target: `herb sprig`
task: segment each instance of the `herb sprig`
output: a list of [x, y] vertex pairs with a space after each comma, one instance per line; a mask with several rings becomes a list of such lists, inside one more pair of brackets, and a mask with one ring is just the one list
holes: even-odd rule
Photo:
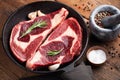
[[39, 21], [37, 22], [36, 22], [31, 26], [23, 33], [22, 34], [20, 37], [21, 38], [27, 35], [28, 34], [34, 29], [38, 27], [39, 28], [43, 28], [47, 25], [46, 21]]
[[62, 52], [63, 48], [59, 50], [48, 51], [47, 54], [50, 56], [54, 56]]

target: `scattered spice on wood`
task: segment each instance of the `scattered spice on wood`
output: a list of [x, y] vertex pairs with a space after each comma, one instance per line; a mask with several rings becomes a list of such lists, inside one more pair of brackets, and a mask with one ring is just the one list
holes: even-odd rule
[[118, 53], [118, 51], [115, 52]]
[[113, 70], [112, 66], [110, 69]]
[[82, 9], [85, 11], [91, 11], [90, 7], [87, 5]]
[[84, 6], [84, 4], [81, 5]]
[[82, 8], [80, 7], [79, 5], [78, 9]]
[[109, 54], [111, 54], [110, 50], [108, 53]]
[[112, 53], [111, 57], [114, 58], [116, 56], [115, 53]]
[[90, 5], [90, 2], [87, 2], [88, 5]]
[[93, 4], [90, 5], [93, 6]]
[[96, 13], [95, 20], [95, 21], [98, 26], [103, 27], [101, 21], [101, 20], [107, 16], [109, 16], [114, 15], [110, 12], [106, 11], [101, 11], [100, 13], [99, 11], [97, 15]]
[[119, 52], [118, 57], [120, 57], [120, 53]]
[[77, 4], [73, 4], [73, 6], [77, 6]]

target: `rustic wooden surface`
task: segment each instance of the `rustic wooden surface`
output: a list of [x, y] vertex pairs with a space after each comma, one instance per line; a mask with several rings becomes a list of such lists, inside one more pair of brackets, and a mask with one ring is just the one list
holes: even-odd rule
[[[102, 42], [98, 40], [90, 33], [90, 38], [88, 48], [90, 48], [92, 46], [97, 45], [105, 47], [108, 51], [107, 58], [107, 62], [101, 66], [97, 67], [92, 66], [94, 76], [95, 80], [120, 80], [120, 34], [117, 39], [109, 42]], [[1, 45], [0, 52], [0, 80], [19, 80], [19, 78], [34, 75], [38, 75], [33, 73], [25, 71], [12, 62], [5, 53], [2, 46], [2, 41], [0, 41], [0, 47]], [[90, 13], [96, 6], [103, 4], [111, 4], [119, 8], [120, 10], [120, 0], [62, 0], [58, 0], [56, 1], [62, 2], [72, 7], [84, 16], [85, 20], [88, 21]], [[39, 0], [0, 0], [0, 32], [0, 38], [2, 34], [2, 29], [5, 22], [12, 12], [13, 12], [18, 8], [26, 4], [37, 1], [41, 1]], [[89, 3], [94, 5], [92, 6], [91, 6], [90, 10], [88, 10], [85, 12], [82, 11], [82, 10], [85, 6], [86, 5], [90, 4], [87, 2], [91, 1]], [[81, 6], [82, 4], [86, 4], [85, 5]], [[89, 14], [84, 14], [87, 13]]]

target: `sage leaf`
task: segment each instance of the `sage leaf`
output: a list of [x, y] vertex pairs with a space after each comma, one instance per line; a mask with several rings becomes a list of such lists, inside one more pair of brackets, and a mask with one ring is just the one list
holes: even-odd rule
[[47, 25], [46, 21], [39, 21], [37, 22], [36, 22], [31, 26], [23, 33], [22, 34], [20, 37], [21, 38], [27, 35], [28, 34], [34, 29], [38, 27], [39, 28], [43, 28]]
[[50, 56], [54, 56], [62, 52], [63, 48], [59, 50], [48, 51], [47, 54]]

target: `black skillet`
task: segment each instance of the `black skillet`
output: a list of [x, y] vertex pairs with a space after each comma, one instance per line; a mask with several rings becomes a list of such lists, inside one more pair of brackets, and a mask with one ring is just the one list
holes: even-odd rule
[[25, 69], [26, 70], [27, 70], [29, 69], [26, 69], [25, 64], [26, 63], [23, 63], [19, 62], [13, 54], [10, 48], [9, 43], [10, 36], [12, 29], [14, 26], [15, 25], [21, 21], [28, 20], [30, 20], [27, 17], [28, 13], [38, 10], [40, 10], [44, 13], [46, 13], [46, 14], [57, 10], [62, 8], [62, 7], [66, 8], [69, 12], [69, 13], [68, 17], [72, 17], [76, 18], [81, 26], [83, 31], [83, 35], [81, 36], [83, 36], [82, 43], [82, 49], [79, 56], [76, 57], [70, 62], [61, 66], [58, 70], [54, 71], [50, 71], [46, 69], [37, 69], [32, 71], [32, 72], [41, 73], [49, 73], [54, 72], [65, 71], [69, 71], [75, 68], [75, 65], [77, 61], [82, 61], [82, 57], [87, 46], [88, 42], [88, 37], [87, 28], [83, 19], [80, 14], [79, 14], [73, 9], [69, 7], [68, 6], [58, 2], [48, 1], [38, 1], [40, 2], [35, 2], [24, 6], [15, 11], [8, 19], [5, 24], [3, 30], [2, 38], [3, 44], [3, 46], [7, 54], [12, 60], [14, 62], [19, 66]]

